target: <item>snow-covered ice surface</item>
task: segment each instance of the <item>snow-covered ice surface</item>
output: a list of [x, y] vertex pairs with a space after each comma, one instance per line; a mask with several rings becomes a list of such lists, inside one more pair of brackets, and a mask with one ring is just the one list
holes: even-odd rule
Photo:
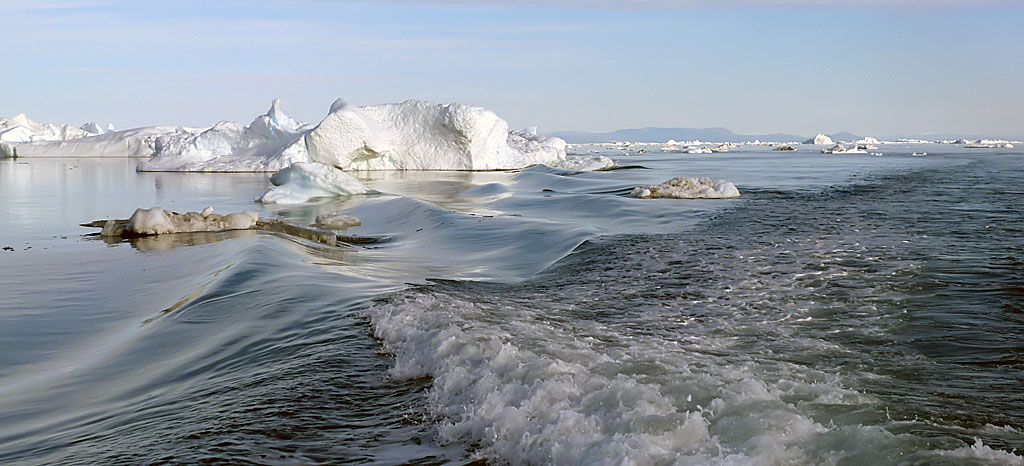
[[710, 199], [727, 198], [740, 198], [740, 192], [732, 182], [708, 178], [676, 177], [657, 185], [649, 185], [636, 187], [631, 191], [631, 196], [641, 198], [667, 198], [690, 199], [706, 198]]
[[313, 162], [296, 162], [274, 174], [269, 180], [276, 185], [258, 198], [258, 202], [269, 203], [290, 204], [307, 202], [312, 199], [322, 197], [332, 197], [368, 193], [369, 189], [352, 176], [332, 166]]
[[492, 170], [521, 168], [536, 164], [557, 165], [565, 161], [565, 142], [559, 138], [538, 136], [535, 132], [509, 130], [508, 123], [486, 108], [460, 104], [439, 104], [417, 101], [359, 107], [350, 105], [339, 99], [331, 107], [327, 116], [316, 126], [302, 124], [284, 115], [276, 99], [267, 115], [262, 115], [247, 127], [231, 122], [223, 122], [203, 131], [173, 135], [159, 139], [155, 157], [138, 165], [140, 171], [215, 171], [224, 172], [277, 171], [295, 162], [320, 162], [345, 170]]
[[247, 172], [272, 172], [280, 170], [296, 162], [310, 160], [301, 141], [308, 126], [291, 118], [282, 111], [278, 100], [274, 100], [267, 113], [256, 117], [248, 127], [234, 122], [222, 121], [207, 129], [196, 131], [182, 131], [159, 138], [156, 142], [156, 149], [152, 159], [141, 162], [137, 169], [141, 171]]
[[510, 131], [507, 122], [485, 108], [461, 104], [437, 104], [419, 101], [357, 107], [338, 100], [333, 104], [327, 117], [305, 136], [306, 149], [311, 159], [347, 170], [492, 170], [521, 168], [535, 164], [554, 165], [565, 159], [565, 142], [559, 138], [541, 137], [528, 132]]

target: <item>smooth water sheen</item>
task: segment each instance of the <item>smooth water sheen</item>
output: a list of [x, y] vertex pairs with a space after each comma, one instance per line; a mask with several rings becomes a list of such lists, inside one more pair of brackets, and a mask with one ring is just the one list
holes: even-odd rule
[[[513, 172], [381, 172], [361, 176], [378, 194], [289, 206], [262, 206], [251, 202], [270, 185], [265, 174], [134, 173], [135, 161], [67, 159], [0, 160], [0, 248], [0, 309], [0, 464], [339, 464], [462, 464], [476, 461], [501, 464], [1024, 464], [1024, 195], [1024, 154], [929, 145], [929, 157], [908, 157], [918, 147], [895, 150], [883, 157], [783, 154], [756, 149], [723, 154], [611, 154], [624, 169], [580, 174], [540, 167]], [[133, 208], [158, 206], [181, 211], [213, 206], [221, 213], [252, 209], [304, 225], [321, 213], [345, 212], [363, 221], [346, 232], [388, 239], [380, 243], [332, 248], [276, 234], [249, 231], [170, 235], [108, 244], [77, 223], [131, 215]], [[635, 185], [659, 183], [676, 176], [707, 176], [734, 181], [744, 196], [735, 200], [634, 199], [625, 196]]]

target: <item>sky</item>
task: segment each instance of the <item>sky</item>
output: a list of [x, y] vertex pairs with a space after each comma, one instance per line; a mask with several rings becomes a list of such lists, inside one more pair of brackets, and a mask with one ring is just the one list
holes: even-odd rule
[[732, 2], [703, 0], [478, 0], [392, 1], [264, 0], [240, 1], [0, 0], [0, 67], [0, 118], [23, 112], [38, 121], [58, 123], [111, 122], [120, 128], [158, 124], [205, 126], [224, 119], [247, 123], [280, 97], [284, 111], [303, 121], [319, 122], [337, 97], [362, 106], [414, 99], [480, 105], [494, 110], [514, 127], [540, 126], [542, 132], [560, 130], [604, 131], [639, 127], [725, 127], [744, 134], [782, 132], [804, 135], [845, 131], [877, 137], [946, 134], [1024, 138], [1024, 2], [971, 0], [753, 0]]

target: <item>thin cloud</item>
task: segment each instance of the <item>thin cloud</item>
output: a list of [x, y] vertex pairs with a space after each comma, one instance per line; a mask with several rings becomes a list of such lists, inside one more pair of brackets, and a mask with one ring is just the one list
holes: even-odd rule
[[1012, 0], [522, 0], [512, 3], [500, 0], [389, 0], [395, 3], [400, 3], [511, 8], [540, 8], [594, 10], [663, 10], [701, 8], [764, 7], [772, 8], [785, 7], [856, 8], [917, 7], [923, 8], [942, 7], [970, 7], [1014, 5], [1020, 3]]

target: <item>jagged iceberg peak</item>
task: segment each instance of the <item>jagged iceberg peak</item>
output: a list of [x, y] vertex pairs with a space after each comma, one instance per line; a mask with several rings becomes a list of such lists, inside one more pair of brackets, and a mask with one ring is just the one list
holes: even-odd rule
[[280, 102], [275, 99], [266, 114], [257, 116], [248, 127], [235, 122], [222, 121], [206, 129], [194, 131], [183, 130], [157, 139], [154, 157], [139, 164], [138, 171], [197, 171], [220, 172], [257, 172], [278, 171], [297, 161], [308, 161], [308, 156], [301, 141], [309, 126], [291, 118], [280, 109]]
[[302, 132], [309, 126], [292, 118], [283, 112], [281, 108], [279, 99], [274, 99], [269, 110], [263, 115], [257, 116], [249, 126], [249, 129], [256, 132], [262, 136], [269, 137], [277, 137], [285, 135], [293, 135]]

